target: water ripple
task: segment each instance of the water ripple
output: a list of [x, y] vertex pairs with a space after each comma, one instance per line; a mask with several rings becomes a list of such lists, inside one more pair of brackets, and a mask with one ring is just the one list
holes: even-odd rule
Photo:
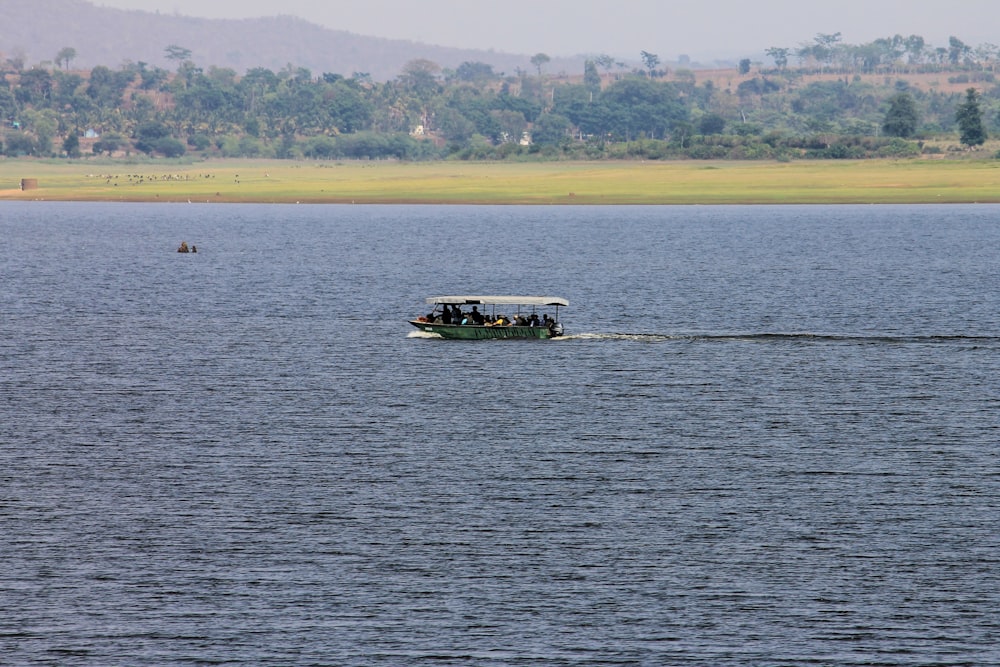
[[[18, 665], [825, 665], [1000, 665], [1000, 533], [995, 529], [1000, 511], [1000, 415], [996, 208], [934, 207], [558, 207], [306, 207], [17, 204], [3, 207], [0, 316], [0, 663]], [[425, 341], [405, 323], [427, 295], [455, 290], [565, 294], [574, 305], [561, 314], [570, 336], [532, 343]], [[181, 238], [198, 244], [197, 257], [173, 252]]]

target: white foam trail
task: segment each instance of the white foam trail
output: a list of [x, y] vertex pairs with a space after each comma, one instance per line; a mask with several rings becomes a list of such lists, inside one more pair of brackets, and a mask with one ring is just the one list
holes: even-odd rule
[[407, 334], [407, 338], [426, 338], [435, 339], [442, 338], [439, 334], [431, 332], [420, 330], [415, 330], [417, 331], [412, 331]]
[[603, 333], [580, 333], [557, 337], [551, 340], [629, 340], [640, 341], [663, 340], [676, 340], [688, 338], [688, 336], [674, 336], [654, 334]]

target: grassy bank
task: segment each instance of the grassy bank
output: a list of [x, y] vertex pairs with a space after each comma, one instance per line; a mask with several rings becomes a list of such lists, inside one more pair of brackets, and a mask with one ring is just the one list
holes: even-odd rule
[[[839, 161], [771, 163], [731, 162], [656, 162], [491, 164], [455, 162], [417, 163], [367, 162], [337, 163], [229, 160], [183, 164], [165, 161], [144, 164], [15, 160], [0, 161], [0, 200], [198, 202], [564, 204], [766, 204], [825, 203], [945, 203], [1000, 202], [1000, 161], [985, 160]], [[38, 179], [38, 190], [19, 191], [21, 178]]]

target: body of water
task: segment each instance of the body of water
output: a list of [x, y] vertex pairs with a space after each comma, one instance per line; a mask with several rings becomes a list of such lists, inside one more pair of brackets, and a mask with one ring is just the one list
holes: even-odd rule
[[[0, 665], [994, 665], [1000, 663], [1000, 259], [1000, 207], [399, 207], [5, 203], [0, 215]], [[551, 294], [571, 300], [561, 315], [568, 336], [554, 341], [446, 341], [417, 337], [405, 320], [426, 312], [424, 297], [447, 293]], [[198, 245], [198, 254], [175, 253], [181, 240]]]

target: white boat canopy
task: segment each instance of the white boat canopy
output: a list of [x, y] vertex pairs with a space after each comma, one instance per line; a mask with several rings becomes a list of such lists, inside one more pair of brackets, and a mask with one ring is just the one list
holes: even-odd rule
[[511, 305], [554, 306], [568, 306], [569, 302], [564, 298], [549, 296], [437, 296], [427, 298], [425, 303], [430, 304], [469, 305], [473, 304], [488, 305], [496, 304]]

